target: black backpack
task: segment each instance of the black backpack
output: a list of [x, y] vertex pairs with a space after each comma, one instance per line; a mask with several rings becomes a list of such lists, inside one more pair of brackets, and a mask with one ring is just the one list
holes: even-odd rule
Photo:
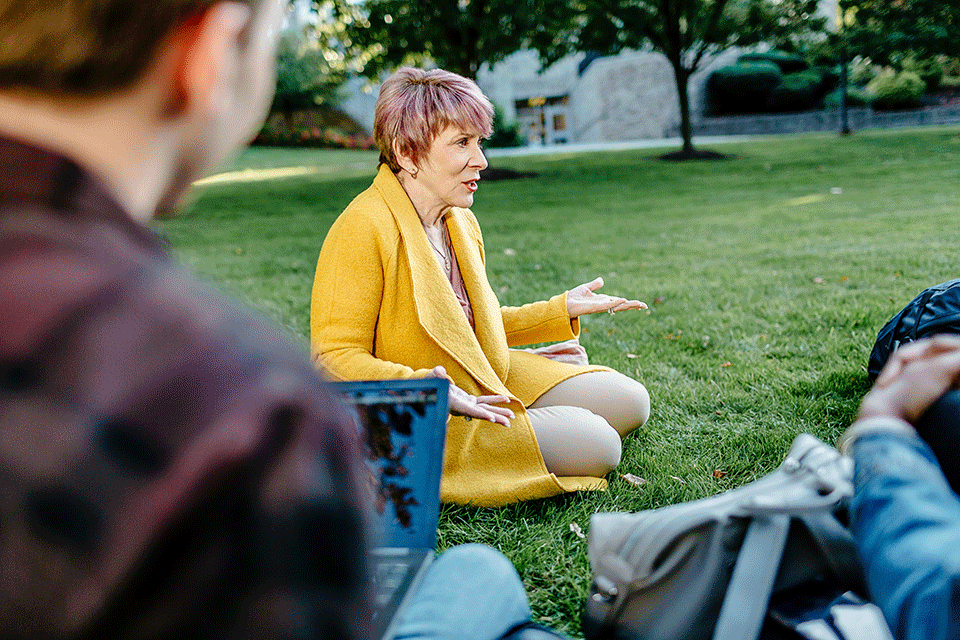
[[915, 298], [902, 310], [887, 322], [878, 334], [876, 342], [870, 356], [868, 369], [871, 379], [875, 379], [892, 353], [902, 345], [938, 333], [949, 333], [960, 334], [960, 279], [954, 279], [926, 289]]

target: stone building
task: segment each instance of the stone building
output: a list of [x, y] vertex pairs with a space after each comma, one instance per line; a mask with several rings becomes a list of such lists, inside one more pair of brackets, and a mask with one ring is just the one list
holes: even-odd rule
[[[565, 58], [540, 73], [539, 58], [535, 52], [522, 50], [491, 68], [483, 68], [478, 76], [478, 83], [487, 95], [503, 108], [508, 118], [518, 120], [530, 144], [615, 141], [671, 137], [679, 135], [680, 117], [677, 93], [671, 65], [663, 55], [651, 52], [631, 51], [608, 57], [595, 57], [579, 54]], [[733, 62], [738, 55], [736, 51], [727, 51], [706, 61], [691, 79], [688, 87], [693, 118], [703, 112], [705, 82], [714, 68]]]

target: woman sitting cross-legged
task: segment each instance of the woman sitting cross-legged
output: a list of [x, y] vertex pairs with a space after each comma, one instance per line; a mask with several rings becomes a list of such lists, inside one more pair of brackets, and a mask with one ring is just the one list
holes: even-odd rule
[[480, 505], [494, 505], [605, 486], [602, 477], [619, 464], [622, 438], [645, 423], [649, 413], [649, 396], [642, 383], [604, 367], [572, 364], [510, 347], [575, 339], [579, 333], [579, 315], [645, 308], [643, 302], [595, 293], [604, 282], [599, 278], [544, 301], [517, 307], [501, 307], [487, 279], [483, 241], [477, 221], [470, 210], [486, 161], [480, 143], [491, 131], [493, 108], [474, 82], [447, 71], [404, 68], [383, 83], [376, 108], [374, 136], [381, 151], [379, 171], [371, 187], [355, 198], [330, 229], [320, 252], [311, 305], [311, 345], [315, 361], [336, 379], [380, 379], [439, 376], [451, 379], [451, 418], [447, 430], [442, 489], [443, 500]]

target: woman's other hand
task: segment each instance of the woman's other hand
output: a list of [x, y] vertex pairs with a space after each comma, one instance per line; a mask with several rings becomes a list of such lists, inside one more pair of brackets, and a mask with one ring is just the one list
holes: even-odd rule
[[448, 395], [449, 403], [449, 412], [454, 415], [463, 416], [485, 420], [506, 426], [510, 426], [510, 420], [516, 416], [509, 408], [497, 405], [509, 403], [510, 399], [504, 395], [473, 396], [457, 386], [447, 374], [444, 367], [438, 366], [432, 370], [433, 377], [447, 379], [450, 383]]
[[567, 310], [571, 319], [584, 315], [598, 313], [606, 311], [612, 313], [619, 311], [647, 309], [647, 305], [640, 301], [594, 293], [605, 284], [601, 276], [592, 281], [571, 289], [567, 294]]
[[521, 349], [524, 351], [545, 357], [554, 361], [571, 364], [585, 366], [589, 364], [587, 352], [577, 339], [573, 339], [565, 341], [551, 344], [539, 348]]

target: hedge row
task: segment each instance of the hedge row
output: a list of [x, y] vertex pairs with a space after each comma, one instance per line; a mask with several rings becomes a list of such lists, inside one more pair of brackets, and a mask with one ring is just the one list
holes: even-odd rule
[[799, 56], [774, 51], [764, 53], [752, 53], [741, 56], [736, 64], [717, 69], [708, 80], [708, 94], [712, 111], [717, 114], [755, 113], [772, 112], [801, 111], [812, 108], [822, 101], [825, 95], [835, 87], [840, 75], [835, 69], [827, 67], [812, 68]]

